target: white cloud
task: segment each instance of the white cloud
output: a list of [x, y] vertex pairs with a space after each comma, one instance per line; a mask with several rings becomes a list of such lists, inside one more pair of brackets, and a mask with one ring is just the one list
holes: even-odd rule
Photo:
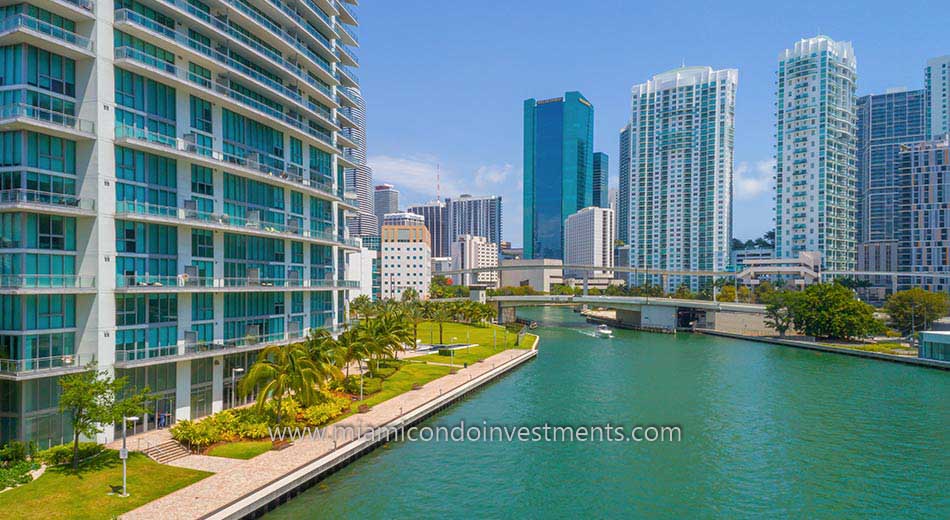
[[763, 160], [755, 162], [754, 167], [744, 161], [739, 163], [735, 169], [734, 174], [734, 179], [735, 195], [738, 200], [745, 200], [756, 199], [767, 193], [771, 193], [773, 186], [773, 181], [772, 177], [774, 172], [775, 164], [775, 160]]
[[504, 183], [513, 169], [512, 164], [505, 164], [501, 166], [491, 165], [485, 165], [481, 166], [476, 170], [475, 177], [475, 185], [479, 187], [484, 187], [492, 185], [498, 185]]
[[[374, 183], [391, 183], [404, 194], [401, 206], [435, 199], [438, 193], [443, 197], [455, 197], [464, 193], [479, 195], [512, 195], [512, 188], [519, 189], [522, 181], [510, 162], [499, 165], [481, 165], [472, 173], [461, 173], [450, 165], [441, 164], [438, 157], [428, 154], [420, 154], [411, 156], [395, 157], [382, 155], [369, 157], [367, 162], [373, 171]], [[440, 180], [441, 189], [437, 189], [437, 175]]]

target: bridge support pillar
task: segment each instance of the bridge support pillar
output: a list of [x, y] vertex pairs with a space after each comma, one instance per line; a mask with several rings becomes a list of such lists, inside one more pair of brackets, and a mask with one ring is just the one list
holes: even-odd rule
[[583, 280], [583, 287], [582, 292], [583, 296], [588, 296], [589, 288], [589, 273], [585, 272]]
[[892, 294], [897, 292], [898, 290], [898, 276], [894, 273], [891, 277]]

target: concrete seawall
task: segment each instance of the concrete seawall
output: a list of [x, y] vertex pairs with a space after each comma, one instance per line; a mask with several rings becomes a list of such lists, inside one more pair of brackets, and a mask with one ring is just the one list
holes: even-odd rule
[[749, 336], [706, 329], [696, 329], [697, 333], [772, 344], [817, 351], [873, 359], [945, 370], [950, 370], [950, 363], [932, 360], [881, 353], [839, 348], [807, 342], [770, 337]]
[[[313, 486], [321, 480], [383, 444], [389, 440], [368, 436], [346, 443], [327, 454], [283, 476], [264, 485], [227, 505], [207, 514], [202, 518], [223, 519], [256, 518], [295, 497]], [[473, 377], [468, 381], [429, 400], [377, 428], [403, 428], [417, 424], [455, 403], [470, 393], [536, 357], [538, 340], [535, 335], [533, 347], [520, 355], [479, 375]]]

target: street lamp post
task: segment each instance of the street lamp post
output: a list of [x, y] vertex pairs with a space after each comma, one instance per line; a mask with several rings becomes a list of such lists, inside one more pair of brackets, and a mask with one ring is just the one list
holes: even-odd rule
[[120, 451], [120, 456], [123, 465], [122, 472], [122, 497], [128, 497], [127, 488], [127, 466], [128, 452], [126, 444], [127, 432], [127, 422], [130, 421], [137, 422], [139, 418], [135, 416], [127, 417], [124, 416], [122, 420], [122, 448]]
[[232, 368], [231, 375], [231, 381], [232, 385], [231, 394], [231, 408], [235, 408], [236, 394], [236, 374], [244, 372], [244, 368], [239, 367], [235, 368]]

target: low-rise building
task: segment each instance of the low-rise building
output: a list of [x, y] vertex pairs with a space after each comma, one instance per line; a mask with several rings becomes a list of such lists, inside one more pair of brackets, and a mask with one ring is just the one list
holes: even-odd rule
[[501, 267], [519, 267], [521, 269], [501, 270], [501, 286], [508, 287], [528, 286], [538, 291], [545, 292], [550, 292], [551, 286], [563, 283], [563, 276], [562, 261], [558, 259], [522, 259], [518, 260], [502, 260]]
[[421, 298], [427, 298], [431, 279], [431, 259], [430, 238], [427, 228], [421, 224], [416, 225], [402, 226], [383, 225], [381, 233], [381, 266], [382, 270], [381, 295], [383, 299], [400, 299], [404, 291], [409, 288], [414, 289]]
[[774, 248], [747, 248], [743, 249], [733, 249], [731, 255], [731, 264], [736, 271], [740, 271], [746, 267], [747, 261], [751, 260], [755, 261], [760, 260], [769, 260], [774, 258]]
[[950, 331], [929, 331], [927, 332], [922, 332], [918, 352], [918, 358], [940, 361], [950, 362]]
[[799, 253], [797, 258], [746, 259], [744, 263], [745, 267], [736, 275], [740, 283], [751, 285], [756, 285], [765, 280], [772, 282], [783, 280], [788, 286], [800, 288], [819, 281], [821, 268], [821, 253], [814, 251], [804, 251]]
[[[451, 245], [452, 270], [472, 269], [494, 267], [498, 267], [498, 244], [489, 241], [484, 237], [464, 234], [459, 236]], [[465, 273], [453, 276], [453, 284], [469, 286], [475, 284], [479, 284], [494, 287], [498, 285], [498, 271], [487, 271], [476, 273]]]

